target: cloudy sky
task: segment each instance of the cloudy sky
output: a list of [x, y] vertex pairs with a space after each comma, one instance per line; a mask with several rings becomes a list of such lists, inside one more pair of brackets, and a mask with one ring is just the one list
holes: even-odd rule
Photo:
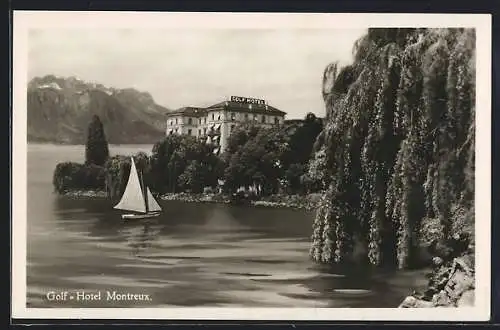
[[317, 30], [263, 30], [259, 29], [239, 30], [211, 30], [207, 29], [199, 30], [105, 30], [101, 29], [61, 30], [32, 30], [29, 35], [28, 78], [50, 74], [61, 76], [75, 76], [83, 80], [101, 83], [109, 87], [124, 88], [131, 87], [151, 93], [157, 103], [172, 109], [184, 106], [207, 106], [220, 101], [232, 95], [253, 97], [267, 100], [269, 104], [287, 112], [287, 118], [302, 118], [308, 111], [323, 116], [324, 108], [321, 96], [321, 85], [323, 70], [330, 62], [351, 63], [353, 44], [366, 30]]

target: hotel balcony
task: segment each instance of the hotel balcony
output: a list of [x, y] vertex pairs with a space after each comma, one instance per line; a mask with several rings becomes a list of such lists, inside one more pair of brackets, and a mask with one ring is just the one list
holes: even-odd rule
[[221, 124], [214, 124], [210, 125], [205, 135], [200, 136], [200, 139], [205, 142], [205, 143], [213, 146], [214, 147], [213, 152], [215, 154], [219, 154], [221, 150]]

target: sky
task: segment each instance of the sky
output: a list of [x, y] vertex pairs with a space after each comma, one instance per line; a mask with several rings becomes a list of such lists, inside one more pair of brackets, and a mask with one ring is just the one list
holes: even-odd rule
[[325, 109], [321, 94], [322, 75], [326, 65], [336, 61], [346, 65], [352, 61], [353, 43], [365, 33], [365, 29], [285, 29], [279, 30], [245, 29], [200, 29], [196, 30], [178, 29], [132, 29], [58, 29], [31, 29], [29, 36], [28, 79], [49, 74], [66, 77], [73, 76], [86, 81], [100, 83], [108, 87], [123, 88], [131, 87], [151, 94], [157, 103], [170, 109], [176, 109], [185, 106], [208, 106], [224, 100], [233, 95], [264, 99], [271, 105], [286, 112], [288, 119], [303, 118], [309, 111], [323, 117]]

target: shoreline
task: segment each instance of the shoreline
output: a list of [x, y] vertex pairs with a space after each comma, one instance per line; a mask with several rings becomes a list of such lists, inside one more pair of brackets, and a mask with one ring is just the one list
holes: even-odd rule
[[266, 196], [258, 199], [250, 199], [243, 202], [242, 203], [232, 202], [230, 196], [221, 194], [206, 194], [176, 193], [168, 193], [160, 196], [160, 199], [170, 201], [194, 202], [197, 203], [216, 203], [221, 204], [246, 205], [254, 207], [285, 208], [308, 210], [313, 210], [317, 205], [317, 201], [319, 201], [318, 194], [300, 195], [285, 195], [283, 194]]
[[[286, 195], [282, 194], [276, 195], [272, 195], [253, 200], [248, 200], [242, 203], [244, 205], [255, 207], [280, 208], [286, 208], [311, 211], [317, 207], [319, 200], [320, 193], [313, 193], [315, 194], [303, 195]], [[212, 194], [202, 193], [198, 194], [188, 193], [168, 193], [156, 196], [159, 200], [171, 201], [177, 201], [189, 203], [204, 203], [227, 204], [241, 205], [241, 204], [232, 202], [229, 195], [219, 194]], [[70, 190], [58, 195], [73, 198], [83, 197], [98, 198], [107, 198], [107, 192], [100, 190]]]
[[62, 193], [54, 193], [60, 196], [76, 198], [77, 197], [83, 197], [100, 198], [104, 198], [108, 197], [107, 192], [103, 190], [69, 190]]
[[[84, 147], [85, 147], [86, 143], [66, 143], [46, 142], [28, 142], [27, 145], [30, 146], [51, 146], [56, 147], [63, 146]], [[153, 147], [154, 143], [108, 143], [109, 147], [125, 147], [144, 146], [149, 146]]]

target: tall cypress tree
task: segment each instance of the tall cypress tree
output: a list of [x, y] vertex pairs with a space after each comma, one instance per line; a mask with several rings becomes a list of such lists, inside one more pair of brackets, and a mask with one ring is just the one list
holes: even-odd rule
[[109, 152], [108, 143], [104, 132], [103, 125], [100, 119], [97, 115], [94, 115], [88, 127], [88, 132], [86, 148], [85, 153], [85, 164], [92, 164], [100, 166], [103, 166], [105, 162], [109, 156]]

